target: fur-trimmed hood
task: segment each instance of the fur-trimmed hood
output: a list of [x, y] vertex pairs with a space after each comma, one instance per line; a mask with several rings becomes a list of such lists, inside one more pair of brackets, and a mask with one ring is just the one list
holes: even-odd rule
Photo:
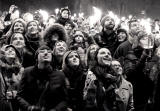
[[45, 42], [48, 41], [46, 42], [50, 41], [51, 37], [51, 35], [54, 35], [52, 34], [57, 33], [59, 36], [60, 37], [59, 40], [62, 40], [66, 42], [68, 36], [66, 31], [63, 26], [57, 23], [56, 23], [52, 25], [45, 30], [43, 36]]

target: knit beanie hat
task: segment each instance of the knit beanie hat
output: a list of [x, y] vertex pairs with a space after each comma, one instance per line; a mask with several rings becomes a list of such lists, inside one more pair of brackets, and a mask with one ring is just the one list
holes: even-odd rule
[[5, 48], [6, 51], [8, 49], [6, 48], [12, 47], [15, 51], [20, 63], [22, 63], [22, 58], [18, 50], [12, 45], [6, 45]]
[[100, 20], [102, 27], [103, 27], [106, 20], [109, 18], [110, 19], [114, 19], [110, 16], [108, 15], [104, 15], [106, 16], [102, 17], [101, 22]]
[[41, 45], [43, 46], [39, 47], [35, 53], [35, 59], [39, 58], [38, 57], [39, 51], [42, 50], [46, 49], [52, 51], [51, 48], [50, 48], [47, 46], [45, 45]]

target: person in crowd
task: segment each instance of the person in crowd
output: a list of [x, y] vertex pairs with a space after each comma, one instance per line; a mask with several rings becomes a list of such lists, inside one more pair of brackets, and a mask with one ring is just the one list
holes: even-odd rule
[[67, 21], [64, 26], [64, 27], [66, 30], [69, 36], [69, 40], [70, 39], [72, 38], [70, 37], [72, 34], [73, 30], [76, 26], [73, 21], [69, 20], [71, 21]]
[[63, 58], [64, 54], [67, 52], [68, 48], [67, 44], [65, 44], [67, 43], [61, 40], [60, 40], [56, 42], [54, 48], [53, 48], [54, 62], [55, 65], [53, 66], [55, 66], [57, 70], [62, 70], [62, 66]]
[[118, 46], [122, 43], [124, 42], [128, 39], [128, 35], [126, 30], [124, 29], [118, 29], [117, 32], [118, 43], [116, 44], [120, 44]]
[[86, 78], [84, 92], [84, 97], [85, 105], [84, 110], [87, 111], [132, 111], [134, 110], [133, 103], [133, 91], [132, 84], [125, 80], [122, 75], [123, 72], [122, 67], [118, 61], [114, 60], [112, 60], [111, 52], [106, 48], [100, 48], [96, 51], [96, 55], [95, 57], [97, 64], [91, 69], [92, 73], [88, 73]]
[[101, 20], [101, 24], [103, 28], [101, 32], [95, 35], [94, 38], [95, 42], [101, 47], [105, 47], [109, 49], [109, 51], [110, 49], [112, 56], [115, 51], [117, 47], [117, 37], [114, 29], [115, 25], [115, 22], [113, 18], [112, 18], [108, 15], [104, 16]]
[[62, 69], [66, 77], [67, 82], [66, 83], [68, 91], [69, 98], [68, 109], [71, 109], [73, 111], [82, 111], [83, 105], [83, 90], [85, 81], [85, 77], [84, 68], [83, 70], [82, 66], [79, 54], [78, 55], [77, 51], [67, 51], [64, 56], [63, 58], [63, 62]]
[[35, 52], [40, 46], [42, 42], [42, 37], [40, 33], [40, 30], [38, 21], [34, 20], [33, 20], [29, 22], [28, 22], [26, 26], [26, 34], [25, 35], [28, 40], [29, 43], [31, 47], [34, 51]]
[[95, 53], [98, 48], [99, 50], [99, 46], [96, 44], [91, 44], [87, 49], [85, 57], [85, 63], [86, 67], [90, 70], [92, 69], [92, 66], [93, 68], [96, 62], [95, 59]]
[[70, 44], [69, 48], [72, 50], [77, 50], [77, 51], [80, 56], [83, 66], [85, 65], [85, 59], [84, 61], [85, 57], [85, 54], [87, 46], [86, 44], [84, 35], [82, 31], [78, 30], [76, 30], [73, 35], [73, 39], [71, 43]]
[[24, 20], [20, 18], [16, 19], [15, 19], [12, 24], [9, 30], [6, 35], [8, 38], [12, 36], [13, 33], [18, 33], [16, 32], [21, 33], [24, 35], [25, 34], [25, 30], [26, 24]]
[[129, 21], [129, 33], [127, 41], [126, 41], [119, 45], [115, 52], [113, 57], [116, 59], [123, 59], [128, 53], [128, 52], [133, 50], [132, 45], [134, 41], [135, 37], [136, 39], [139, 32], [141, 27], [140, 28], [140, 24], [137, 19], [133, 19]]
[[44, 41], [48, 47], [49, 46], [52, 50], [53, 48], [54, 47], [56, 42], [59, 40], [61, 40], [67, 42], [68, 40], [68, 36], [66, 31], [62, 25], [56, 23], [56, 24], [53, 25], [47, 28], [44, 33], [43, 36]]
[[15, 5], [11, 5], [7, 14], [4, 19], [5, 28], [4, 31], [5, 35], [6, 34], [10, 28], [10, 26], [11, 26], [13, 21], [18, 18], [20, 17], [19, 11], [17, 6]]
[[52, 64], [53, 62], [53, 58], [52, 51], [48, 46], [44, 45], [40, 46], [42, 47], [39, 47], [37, 51], [36, 50], [35, 58], [37, 62], [34, 66], [29, 67], [25, 69], [22, 77], [17, 95], [17, 97], [16, 97], [22, 111], [66, 111], [67, 106], [67, 102], [68, 98], [66, 90], [65, 76], [63, 72], [61, 71], [55, 70], [55, 69]]
[[139, 32], [137, 39], [132, 46], [133, 46], [133, 51], [130, 51], [126, 56], [124, 59], [124, 74], [126, 75], [126, 79], [132, 83], [133, 87], [133, 94], [135, 107], [135, 111], [145, 111], [147, 107], [149, 100], [152, 94], [153, 86], [153, 84], [148, 75], [148, 68], [146, 68], [147, 65], [152, 56], [151, 53], [151, 49], [148, 49], [149, 46], [150, 48], [149, 42], [148, 40], [152, 38], [148, 36], [148, 35], [140, 33]]
[[19, 82], [20, 84], [20, 80], [23, 72], [24, 67], [23, 69], [21, 62], [21, 57], [17, 49], [12, 45], [6, 45], [4, 48], [4, 50], [1, 50], [0, 65], [0, 74], [2, 78], [1, 78], [3, 82], [2, 84], [1, 82], [2, 87], [1, 85], [2, 94], [4, 94], [0, 96], [4, 97], [0, 99], [3, 100], [8, 100], [8, 101], [11, 106], [9, 107], [11, 107], [13, 111], [17, 111], [18, 109], [18, 105], [15, 98], [17, 93]]
[[71, 20], [71, 12], [68, 7], [64, 7], [63, 9], [62, 7], [59, 13], [58, 19], [57, 19], [56, 23], [58, 23], [64, 26], [65, 26], [65, 23]]
[[83, 32], [79, 30], [76, 30], [73, 35], [73, 39], [71, 43], [70, 44], [70, 49], [76, 49], [76, 50], [80, 47], [84, 49], [86, 48], [85, 39]]
[[30, 66], [34, 65], [35, 64], [34, 55], [34, 51], [31, 47], [29, 43], [27, 38], [21, 33], [15, 33], [9, 38], [8, 39], [8, 44], [11, 44], [19, 51], [22, 58], [22, 65], [24, 68]]
[[152, 108], [151, 106], [152, 109], [151, 110], [155, 111], [159, 111], [160, 109], [159, 105], [160, 101], [159, 96], [160, 87], [159, 89], [160, 77], [160, 73], [159, 75], [160, 66], [159, 68], [160, 62], [160, 47], [158, 47], [155, 53], [155, 54], [157, 58], [155, 63], [151, 69], [150, 74], [150, 78], [152, 81], [154, 85], [153, 91], [152, 95], [153, 93], [151, 100]]

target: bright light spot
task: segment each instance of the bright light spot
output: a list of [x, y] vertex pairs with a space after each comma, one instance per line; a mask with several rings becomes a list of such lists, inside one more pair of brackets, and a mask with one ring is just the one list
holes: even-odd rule
[[56, 16], [58, 14], [59, 10], [57, 7], [55, 10]]
[[76, 17], [77, 15], [75, 12], [73, 16]]
[[93, 15], [89, 17], [89, 22], [91, 27], [93, 27], [94, 24], [98, 22], [101, 18], [102, 14], [102, 11], [96, 7], [93, 6], [94, 14]]
[[82, 17], [83, 19], [84, 13], [79, 13], [79, 17]]
[[108, 12], [108, 13], [111, 18], [114, 18], [115, 16], [115, 14], [111, 11]]
[[32, 14], [30, 13], [25, 13], [23, 17], [23, 19], [27, 22], [32, 21], [34, 18]]
[[127, 18], [123, 17], [121, 19], [122, 21], [126, 21], [124, 20]]
[[129, 15], [129, 19], [130, 19], [134, 16], [131, 15]]
[[142, 19], [141, 18], [140, 23], [147, 33], [150, 34], [151, 32], [151, 25], [150, 21], [149, 21], [146, 19]]
[[39, 12], [43, 17], [43, 20], [46, 21], [47, 21], [49, 16], [47, 11], [43, 10], [40, 9]]

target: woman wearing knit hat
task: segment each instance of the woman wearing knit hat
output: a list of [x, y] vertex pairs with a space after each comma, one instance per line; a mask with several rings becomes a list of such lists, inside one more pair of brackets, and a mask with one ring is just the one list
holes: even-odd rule
[[55, 62], [53, 60], [52, 50], [47, 46], [43, 45], [36, 51], [35, 58], [37, 62], [34, 66], [29, 67], [24, 70], [23, 77], [22, 77], [20, 86], [19, 91], [17, 95], [17, 99], [19, 104], [20, 104], [21, 108], [22, 111], [66, 111], [66, 105], [67, 97], [65, 83], [65, 77], [63, 72], [58, 70], [55, 70], [51, 63]]
[[1, 82], [5, 84], [1, 84], [0, 85], [2, 85], [1, 87], [2, 93], [3, 91], [3, 97], [5, 98], [0, 98], [1, 100], [5, 99], [9, 100], [10, 104], [11, 103], [13, 111], [17, 111], [18, 109], [19, 108], [17, 103], [15, 99], [20, 81], [23, 71], [23, 68], [21, 64], [21, 57], [18, 51], [15, 47], [11, 45], [6, 45], [8, 46], [5, 46], [3, 51], [1, 51], [0, 66], [0, 74], [2, 78], [3, 82], [1, 80]]
[[68, 91], [69, 98], [68, 109], [71, 109], [73, 111], [82, 111], [83, 109], [83, 91], [85, 78], [85, 74], [83, 69], [82, 66], [79, 54], [75, 51], [67, 51], [63, 57], [63, 60], [62, 69], [66, 77], [66, 83]]

